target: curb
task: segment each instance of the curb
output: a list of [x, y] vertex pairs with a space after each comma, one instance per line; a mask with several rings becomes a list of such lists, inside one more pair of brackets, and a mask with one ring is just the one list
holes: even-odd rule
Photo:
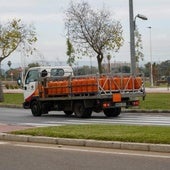
[[79, 139], [61, 138], [46, 137], [40, 136], [19, 135], [8, 134], [4, 133], [0, 133], [0, 140], [7, 141], [25, 142], [36, 143], [52, 144], [61, 145], [77, 146], [90, 147], [102, 148], [117, 149], [132, 150], [145, 151], [170, 153], [170, 145], [166, 144], [158, 144], [140, 143], [121, 142], [117, 141], [105, 141], [93, 140]]

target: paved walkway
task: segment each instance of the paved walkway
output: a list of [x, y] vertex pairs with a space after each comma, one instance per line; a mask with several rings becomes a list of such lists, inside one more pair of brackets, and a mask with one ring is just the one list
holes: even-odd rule
[[162, 88], [158, 87], [159, 88], [156, 87], [152, 87], [154, 88], [145, 88], [146, 92], [147, 94], [147, 92], [150, 93], [170, 93], [170, 87], [169, 89], [166, 87]]
[[6, 133], [14, 131], [23, 130], [31, 128], [35, 128], [36, 127], [28, 126], [15, 125], [1, 124], [0, 125], [0, 133]]

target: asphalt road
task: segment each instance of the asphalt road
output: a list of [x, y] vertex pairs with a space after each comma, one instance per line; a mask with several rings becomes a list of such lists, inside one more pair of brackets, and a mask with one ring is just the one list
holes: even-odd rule
[[0, 170], [45, 170], [55, 170], [53, 169], [62, 170], [115, 170], [113, 169], [120, 170], [137, 170], [135, 169], [142, 170], [169, 170], [170, 164], [170, 154], [160, 153], [147, 152], [131, 151], [120, 150], [108, 149], [102, 149], [92, 148], [76, 147], [47, 145], [33, 144], [24, 143], [6, 142], [0, 142]]
[[102, 123], [107, 124], [130, 124], [151, 125], [156, 125], [169, 126], [170, 124], [170, 114], [168, 113], [121, 113], [119, 117], [113, 118], [109, 118], [105, 117], [103, 113], [95, 114], [93, 114], [91, 118], [87, 119], [79, 119], [74, 116], [74, 115], [70, 117], [66, 117], [64, 113], [62, 112], [52, 112], [48, 115], [44, 115], [40, 117], [33, 117], [30, 110], [21, 109], [13, 108], [0, 108], [0, 125], [5, 124], [9, 125], [26, 126], [33, 126], [37, 127], [44, 126], [53, 126], [57, 125], [74, 124], [93, 124], [97, 123], [98, 124]]

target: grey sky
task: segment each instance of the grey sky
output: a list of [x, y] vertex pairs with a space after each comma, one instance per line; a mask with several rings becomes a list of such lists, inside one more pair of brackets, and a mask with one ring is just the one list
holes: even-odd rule
[[[42, 56], [44, 60], [49, 61], [67, 61], [66, 50], [66, 42], [64, 26], [64, 12], [67, 8], [70, 0], [28, 0], [0, 0], [0, 23], [6, 22], [14, 18], [21, 18], [24, 23], [30, 24], [34, 24], [37, 34], [38, 38], [37, 47]], [[138, 19], [136, 21], [139, 31], [142, 35], [143, 45], [144, 48], [143, 52], [145, 56], [144, 62], [150, 61], [150, 54], [149, 31], [148, 26], [152, 27], [151, 31], [152, 39], [152, 51], [153, 61], [159, 62], [170, 59], [170, 19], [170, 0], [133, 0], [134, 11], [134, 15], [142, 14], [148, 17], [148, 21], [145, 21]], [[123, 61], [130, 62], [129, 31], [129, 0], [87, 0], [91, 6], [95, 9], [100, 9], [104, 7], [112, 12], [113, 18], [120, 21], [123, 27], [124, 33], [124, 40], [125, 38], [124, 46], [120, 49], [119, 53], [115, 53], [114, 57], [111, 61]], [[16, 53], [5, 60], [4, 65], [10, 59], [14, 64], [15, 62], [19, 63], [23, 61], [22, 56]], [[27, 60], [34, 62], [35, 61], [35, 57], [31, 57]], [[39, 57], [40, 56], [36, 56], [38, 61]], [[87, 58], [81, 60], [89, 60]], [[79, 0], [75, 1], [79, 3]], [[93, 60], [95, 61], [95, 57]]]

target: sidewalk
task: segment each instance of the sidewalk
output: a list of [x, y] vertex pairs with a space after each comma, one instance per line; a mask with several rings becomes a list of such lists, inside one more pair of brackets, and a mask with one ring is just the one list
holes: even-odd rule
[[161, 88], [159, 87], [151, 87], [153, 88], [149, 87], [151, 88], [145, 88], [146, 93], [170, 93], [170, 89], [169, 89], [166, 87]]
[[[169, 89], [166, 87], [152, 87], [148, 88], [149, 87], [145, 88], [146, 93], [170, 93], [170, 87]], [[23, 93], [23, 89], [5, 89], [4, 87], [3, 92], [6, 93]]]
[[3, 91], [3, 93], [23, 93], [23, 89], [8, 89], [4, 88]]
[[30, 126], [15, 125], [3, 124], [0, 123], [0, 133], [6, 133], [14, 131], [23, 130], [31, 128], [35, 128], [36, 127]]

